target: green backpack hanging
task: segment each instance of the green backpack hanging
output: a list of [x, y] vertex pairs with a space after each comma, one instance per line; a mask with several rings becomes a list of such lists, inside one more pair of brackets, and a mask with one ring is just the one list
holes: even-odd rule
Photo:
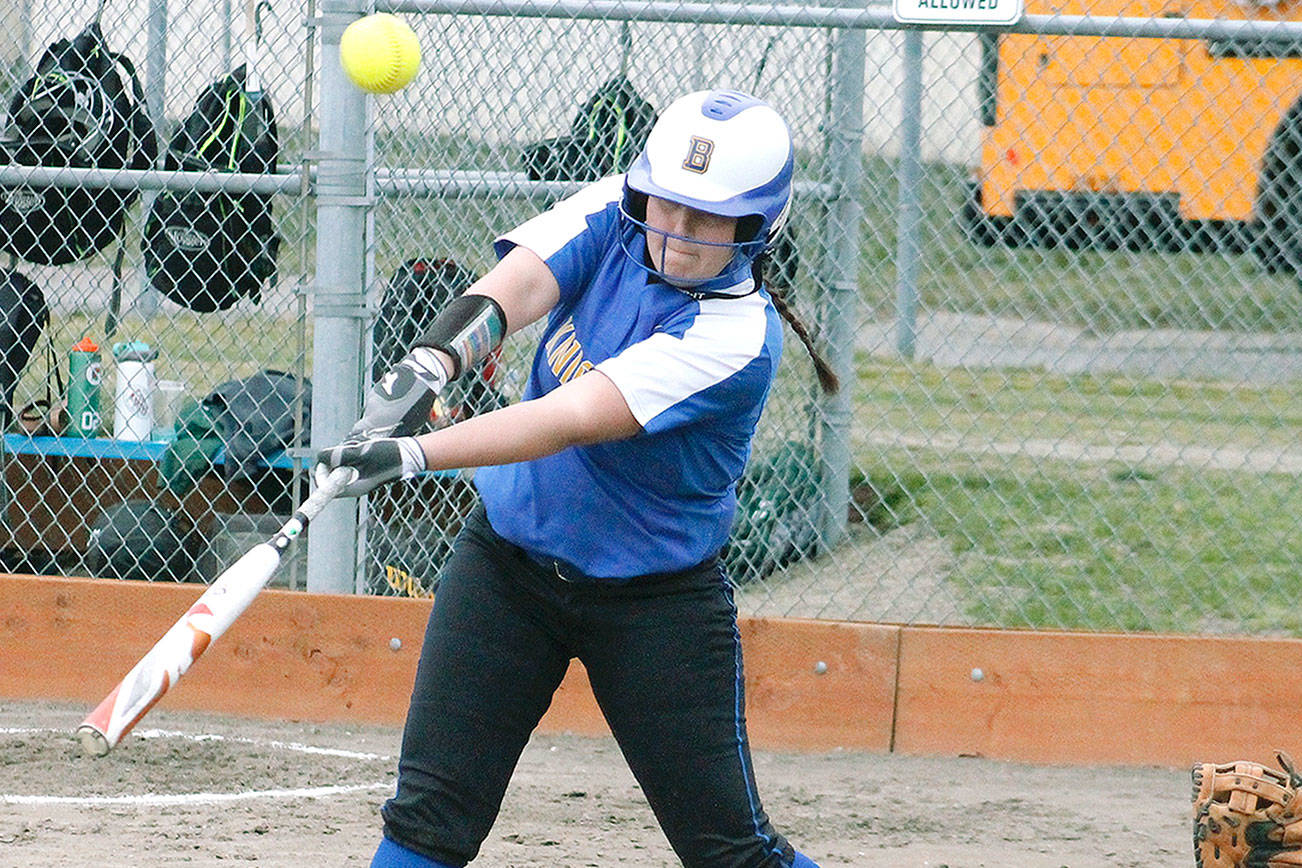
[[779, 568], [811, 555], [817, 550], [819, 538], [818, 523], [819, 504], [818, 467], [813, 448], [808, 444], [789, 441], [767, 457], [752, 461], [737, 484], [737, 508], [729, 540], [722, 553], [724, 565], [732, 582], [739, 585], [761, 579]]

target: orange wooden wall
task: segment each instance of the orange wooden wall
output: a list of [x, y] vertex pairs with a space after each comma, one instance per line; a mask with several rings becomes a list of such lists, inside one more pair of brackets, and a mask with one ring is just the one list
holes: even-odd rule
[[[1186, 765], [1196, 760], [1272, 757], [1273, 748], [1302, 749], [1302, 640], [1099, 634], [923, 627], [750, 617], [742, 621], [749, 727], [756, 747], [801, 750], [850, 749], [940, 755], [969, 755], [1047, 763]], [[430, 601], [312, 594], [267, 590], [161, 702], [162, 706], [285, 719], [402, 723]], [[202, 586], [0, 575], [0, 697], [68, 699], [94, 706], [202, 592]], [[607, 732], [577, 663], [562, 686], [541, 728], [590, 734]]]

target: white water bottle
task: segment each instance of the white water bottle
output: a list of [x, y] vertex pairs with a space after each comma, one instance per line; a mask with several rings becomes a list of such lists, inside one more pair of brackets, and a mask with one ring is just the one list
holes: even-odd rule
[[154, 397], [156, 389], [154, 361], [159, 353], [141, 341], [114, 344], [113, 352], [117, 365], [117, 376], [115, 392], [113, 435], [115, 439], [134, 441], [149, 441], [152, 435], [154, 414]]

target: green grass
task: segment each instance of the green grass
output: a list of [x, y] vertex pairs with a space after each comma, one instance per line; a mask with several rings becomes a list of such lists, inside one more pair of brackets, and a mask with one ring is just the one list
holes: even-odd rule
[[[1237, 383], [1147, 380], [1123, 376], [1053, 376], [1039, 370], [966, 370], [859, 357], [853, 438], [856, 468], [889, 502], [870, 518], [883, 527], [923, 521], [946, 539], [957, 557], [949, 580], [974, 623], [1045, 628], [1302, 633], [1294, 601], [1302, 587], [1302, 547], [1295, 529], [1302, 493], [1295, 476], [1216, 468], [1199, 449], [1223, 449], [1228, 457], [1245, 451], [1268, 463], [1273, 450], [1298, 456], [1302, 421], [1295, 384], [1256, 387]], [[1094, 334], [1157, 328], [1296, 334], [1302, 324], [1302, 294], [1294, 277], [1268, 274], [1245, 254], [980, 248], [967, 243], [956, 217], [965, 172], [931, 165], [924, 172], [923, 264], [918, 283], [918, 308], [1014, 317], [1076, 326]], [[894, 316], [895, 185], [888, 162], [867, 160], [864, 258], [860, 284], [869, 313], [888, 320]], [[1040, 448], [1055, 448], [1063, 457], [1036, 456]], [[1118, 446], [1117, 460], [1104, 460]]]
[[[1146, 451], [1134, 460], [1092, 460], [1023, 456], [1017, 446], [1045, 441], [1107, 448], [1120, 442], [1270, 450], [1302, 455], [1295, 445], [1302, 422], [1287, 389], [1185, 384], [1172, 388], [1115, 377], [1058, 377], [1036, 372], [969, 372], [864, 360], [856, 400], [856, 462], [864, 478], [890, 502], [869, 519], [884, 529], [921, 520], [947, 540], [957, 559], [948, 580], [974, 623], [1021, 627], [1177, 631], [1225, 629], [1302, 634], [1295, 601], [1302, 588], [1302, 540], [1295, 530], [1302, 494], [1293, 474], [1208, 469], [1195, 455], [1183, 464], [1180, 452]], [[958, 432], [960, 447], [939, 443]], [[923, 444], [898, 445], [901, 433]], [[1011, 447], [1001, 452], [990, 451], [991, 443]]]
[[1302, 429], [1302, 407], [1297, 402], [1294, 384], [1260, 385], [1188, 380], [1167, 382], [1116, 375], [1055, 375], [1036, 369], [965, 369], [872, 358], [862, 354], [858, 360], [859, 383], [856, 392], [856, 439], [871, 442], [875, 430], [883, 429], [993, 443], [1067, 439], [1099, 447], [1146, 446], [1165, 442], [1195, 447], [1246, 450], [1295, 449]]
[[1293, 603], [1302, 587], [1296, 566], [1302, 559], [1294, 518], [1302, 504], [1302, 492], [1285, 478], [1169, 470], [1150, 480], [1101, 468], [1072, 472], [1045, 470], [1026, 475], [969, 468], [961, 473], [883, 472], [873, 483], [900, 492], [895, 520], [925, 520], [953, 545], [957, 566], [947, 579], [965, 602], [967, 616], [975, 623], [1019, 627], [1190, 632], [1229, 625], [1248, 632], [1302, 632], [1302, 622]]
[[[185, 312], [144, 317], [131, 313], [124, 317], [115, 340], [143, 340], [160, 352], [155, 364], [157, 378], [185, 382], [187, 395], [200, 400], [221, 383], [269, 368], [297, 374], [302, 370], [311, 371], [311, 334], [292, 319], [272, 319], [244, 314], [224, 314], [219, 321], [212, 316]], [[58, 359], [66, 375], [68, 349], [86, 334], [99, 342], [104, 368], [100, 406], [106, 410], [111, 406], [115, 377], [110, 346], [103, 344], [103, 315], [76, 313], [56, 316], [51, 332]], [[45, 371], [43, 346], [30, 362], [15, 394], [16, 406], [43, 394]], [[306, 351], [300, 354], [300, 330]]]

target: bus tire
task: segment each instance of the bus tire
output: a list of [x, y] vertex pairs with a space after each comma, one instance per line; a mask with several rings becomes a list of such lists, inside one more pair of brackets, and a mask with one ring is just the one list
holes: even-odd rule
[[1255, 259], [1268, 273], [1290, 273], [1302, 275], [1302, 101], [1294, 105], [1281, 121], [1274, 133], [1263, 158], [1252, 230], [1251, 250]]
[[980, 183], [974, 180], [965, 182], [963, 202], [960, 211], [960, 221], [964, 234], [972, 245], [983, 247], [1012, 244], [1011, 218], [987, 215], [982, 205]]

